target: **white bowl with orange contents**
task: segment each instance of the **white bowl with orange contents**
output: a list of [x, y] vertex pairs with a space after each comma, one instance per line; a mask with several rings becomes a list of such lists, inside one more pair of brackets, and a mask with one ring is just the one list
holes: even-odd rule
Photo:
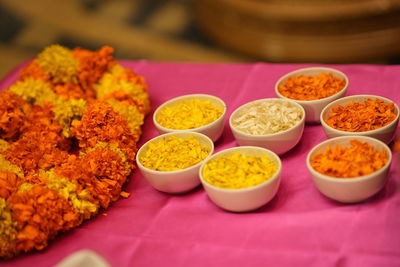
[[279, 155], [283, 154], [291, 149], [298, 143], [302, 136], [305, 124], [305, 111], [303, 107], [294, 101], [288, 99], [274, 98], [266, 98], [249, 102], [237, 108], [231, 115], [229, 120], [229, 124], [233, 134], [237, 142], [240, 146], [259, 146], [270, 150]]
[[[215, 96], [207, 94], [190, 94], [181, 96], [168, 100], [156, 109], [153, 116], [153, 122], [160, 134], [175, 132], [179, 132], [188, 131], [201, 133], [207, 135], [214, 142], [221, 136], [224, 128], [224, 120], [226, 112], [226, 105], [223, 100]], [[208, 110], [201, 114], [197, 114], [192, 110], [201, 110], [189, 101], [195, 101], [199, 105], [209, 105]], [[167, 107], [170, 110], [181, 105], [185, 105], [182, 103], [188, 103], [184, 110], [177, 110], [172, 112], [168, 116], [164, 114]], [[206, 123], [197, 125], [196, 117], [204, 119], [205, 118]], [[188, 128], [182, 128], [180, 127], [187, 124]], [[210, 119], [210, 117], [206, 118], [208, 116], [215, 116]], [[164, 117], [162, 122], [160, 117]]]
[[[348, 88], [349, 82], [348, 77], [342, 72], [338, 70], [332, 68], [322, 67], [310, 67], [308, 68], [304, 68], [293, 71], [286, 74], [279, 79], [278, 80], [275, 85], [275, 92], [278, 97], [295, 101], [303, 107], [306, 113], [306, 123], [320, 123], [320, 116], [321, 112], [325, 106], [331, 102], [344, 96]], [[286, 93], [281, 92], [281, 88], [291, 81], [301, 76], [308, 77], [312, 78], [318, 75], [328, 75], [331, 74], [333, 78], [328, 79], [331, 80], [335, 79], [335, 83], [342, 80], [343, 84], [340, 86], [334, 86], [339, 90], [332, 94], [327, 94], [326, 97], [310, 100], [305, 100], [297, 99], [292, 97], [286, 96]], [[311, 90], [303, 89], [304, 93], [310, 93]], [[320, 90], [314, 90], [317, 92], [322, 92], [321, 88]]]
[[[321, 113], [320, 119], [324, 130], [328, 138], [352, 135], [367, 136], [371, 137], [376, 138], [387, 144], [391, 142], [394, 137], [397, 128], [399, 117], [399, 108], [396, 103], [387, 98], [375, 95], [352, 95], [334, 101], [329, 104], [325, 107]], [[331, 115], [333, 115], [333, 109], [340, 106], [345, 107], [349, 104], [354, 103], [365, 103], [367, 99], [376, 100], [380, 100], [384, 103], [382, 105], [393, 104], [394, 119], [382, 127], [366, 131], [347, 131], [335, 128], [328, 122]], [[361, 114], [359, 110], [357, 111], [348, 110], [348, 114], [353, 114], [355, 118], [348, 118], [350, 124], [368, 124], [374, 117], [374, 113], [370, 116], [357, 116], [357, 114]], [[383, 119], [384, 113], [382, 114], [378, 114], [377, 118]], [[365, 117], [365, 119], [361, 118]]]
[[[160, 191], [168, 193], [184, 193], [191, 190], [200, 185], [200, 182], [198, 174], [200, 166], [207, 158], [211, 157], [214, 150], [214, 145], [210, 138], [200, 133], [192, 132], [178, 132], [176, 133], [169, 133], [158, 136], [146, 142], [138, 151], [136, 157], [137, 166], [146, 180], [148, 181], [151, 186]], [[147, 154], [150, 146], [155, 143], [163, 141], [172, 136], [183, 139], [193, 136], [197, 140], [201, 147], [206, 148], [209, 154], [203, 159], [197, 163], [181, 169], [171, 171], [157, 170], [144, 163], [144, 158], [152, 156]], [[189, 157], [190, 151], [176, 150], [179, 148], [175, 146], [176, 149], [172, 149], [172, 151], [166, 150], [167, 152], [160, 151], [156, 156], [159, 162], [167, 161], [172, 162], [175, 157]]]
[[[324, 195], [334, 200], [345, 203], [355, 203], [365, 200], [379, 192], [385, 186], [388, 176], [392, 159], [391, 151], [386, 144], [374, 138], [363, 136], [342, 136], [329, 139], [315, 146], [308, 154], [306, 162], [309, 171], [313, 181], [318, 190]], [[344, 166], [349, 167], [352, 161], [342, 161], [338, 164], [339, 155], [331, 150], [330, 153], [337, 155], [333, 161], [330, 156], [329, 161], [326, 156], [323, 162], [319, 157], [325, 153], [327, 148], [335, 149], [338, 145], [342, 147], [351, 147], [351, 140], [355, 140], [372, 147], [373, 153], [380, 153], [380, 156], [374, 156], [363, 162], [365, 168], [374, 168], [371, 173], [361, 176], [355, 176], [350, 178], [336, 177], [327, 175], [316, 169], [321, 168], [339, 174], [345, 177], [343, 169], [338, 166]], [[356, 168], [361, 167], [361, 160], [359, 165], [354, 158], [353, 164], [357, 164]], [[333, 166], [325, 166], [321, 167], [319, 166], [328, 162]], [[352, 167], [351, 171], [359, 173], [359, 171]], [[314, 165], [317, 160], [319, 165]], [[353, 151], [356, 150], [353, 145]], [[386, 158], [386, 162], [382, 159]], [[379, 160], [380, 165], [377, 165]], [[387, 155], [384, 157], [381, 155]]]
[[[211, 157], [204, 161], [199, 171], [199, 176], [202, 184], [207, 194], [213, 203], [225, 210], [236, 212], [248, 212], [259, 208], [265, 205], [273, 199], [277, 192], [280, 185], [282, 164], [279, 156], [270, 150], [254, 146], [241, 146], [223, 150], [215, 154]], [[215, 172], [211, 172], [204, 173], [205, 169], [209, 167], [206, 165], [223, 157], [228, 157], [233, 155], [236, 153], [240, 153], [241, 155], [260, 158], [265, 155], [268, 160], [268, 164], [273, 164], [269, 174], [271, 176], [259, 183], [253, 183], [256, 185], [240, 188], [225, 188], [212, 183], [210, 179], [218, 182], [219, 178]], [[231, 176], [225, 174], [225, 178], [230, 179], [237, 179], [238, 172], [231, 173]], [[240, 164], [244, 164], [245, 160], [238, 162], [232, 161], [235, 166], [233, 169]], [[244, 181], [248, 181], [253, 180], [248, 176]], [[226, 169], [229, 172], [230, 167], [222, 169], [223, 173]], [[213, 166], [221, 166], [221, 164], [217, 163]], [[263, 171], [267, 172], [266, 168], [262, 168]], [[264, 165], [268, 167], [272, 165]]]

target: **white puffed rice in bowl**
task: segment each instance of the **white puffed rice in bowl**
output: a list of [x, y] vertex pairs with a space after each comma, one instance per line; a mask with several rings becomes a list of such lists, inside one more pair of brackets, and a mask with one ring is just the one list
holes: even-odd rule
[[231, 115], [229, 121], [230, 127], [238, 144], [242, 146], [257, 146], [266, 148], [278, 154], [282, 154], [293, 148], [300, 140], [304, 129], [305, 119], [305, 112], [302, 106], [294, 101], [277, 98], [267, 98], [249, 102], [236, 109]]

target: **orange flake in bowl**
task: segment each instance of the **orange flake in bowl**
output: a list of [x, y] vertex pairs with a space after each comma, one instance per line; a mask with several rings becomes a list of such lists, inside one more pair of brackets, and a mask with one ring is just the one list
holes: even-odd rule
[[370, 174], [382, 168], [388, 162], [388, 156], [386, 152], [377, 150], [371, 145], [365, 142], [361, 142], [355, 139], [350, 141], [350, 146], [345, 146], [337, 145], [333, 147], [330, 146], [326, 147], [324, 153], [316, 155], [311, 164], [311, 165], [316, 171], [329, 176], [341, 178], [351, 178], [363, 176]]
[[344, 88], [346, 84], [345, 80], [334, 76], [330, 73], [322, 73], [312, 76], [308, 76], [302, 75], [293, 77], [289, 77], [286, 82], [278, 87], [281, 94], [286, 97], [291, 99], [298, 100], [315, 100], [325, 98], [329, 96], [333, 95], [337, 93]]
[[394, 103], [387, 103], [380, 99], [367, 99], [363, 102], [356, 102], [352, 101], [345, 105], [340, 105], [332, 107], [332, 112], [326, 120], [327, 125], [339, 130], [353, 132], [361, 132], [368, 131], [380, 128], [390, 123], [396, 118], [396, 114], [394, 112]]

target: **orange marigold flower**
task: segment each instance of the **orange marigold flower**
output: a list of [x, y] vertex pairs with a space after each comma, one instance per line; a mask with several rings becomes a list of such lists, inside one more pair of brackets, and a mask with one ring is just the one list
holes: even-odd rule
[[137, 150], [135, 133], [131, 132], [127, 120], [114, 111], [110, 104], [104, 101], [97, 101], [88, 107], [81, 120], [82, 121], [73, 121], [71, 130], [73, 135], [79, 140], [79, 146], [84, 150], [96, 146], [97, 143], [101, 142], [113, 144], [117, 145], [126, 155], [132, 169], [134, 167], [135, 157]]
[[83, 90], [83, 89], [80, 85], [73, 83], [65, 83], [63, 84], [58, 84], [53, 87], [53, 89], [57, 95], [65, 100], [76, 99], [81, 99], [90, 100], [94, 99], [95, 95], [95, 94], [94, 90]]
[[[55, 174], [61, 177], [65, 177], [72, 182], [77, 186], [76, 190], [77, 194], [79, 194], [86, 189], [86, 185], [91, 183], [91, 178], [88, 172], [83, 171], [81, 165], [83, 160], [75, 155], [71, 155], [60, 165], [55, 167], [54, 170]], [[90, 194], [86, 199], [97, 206], [100, 206], [99, 201], [94, 197]]]
[[114, 99], [118, 100], [120, 102], [125, 105], [130, 106], [135, 105], [141, 113], [146, 115], [150, 110], [150, 101], [148, 97], [133, 97], [131, 96], [127, 93], [121, 90], [119, 90], [113, 92], [109, 95], [104, 98], [105, 100]]
[[30, 131], [25, 133], [24, 137], [11, 144], [9, 148], [4, 153], [5, 159], [23, 169], [25, 175], [33, 174], [40, 169], [49, 169], [60, 164], [66, 160], [68, 156], [67, 152], [57, 148], [62, 141], [62, 137], [53, 132], [43, 131]]
[[22, 128], [21, 129], [22, 136], [27, 137], [31, 136], [35, 138], [41, 137], [39, 141], [45, 144], [49, 144], [53, 146], [62, 150], [68, 151], [70, 147], [71, 140], [67, 139], [61, 134], [63, 130], [61, 126], [54, 121], [54, 117], [53, 106], [49, 105], [40, 106], [34, 105], [36, 106], [32, 106], [32, 112], [26, 115], [26, 119]]
[[82, 48], [76, 48], [72, 50], [72, 53], [75, 58], [79, 59], [80, 62], [79, 67], [79, 80], [80, 84], [84, 90], [89, 90], [94, 96], [93, 84], [97, 82], [103, 75], [107, 71], [117, 62], [113, 58], [114, 49], [108, 46], [104, 46], [97, 51], [93, 52]]
[[30, 77], [31, 78], [42, 80], [51, 83], [49, 75], [46, 75], [43, 71], [39, 65], [36, 60], [33, 60], [27, 64], [20, 72], [19, 75], [19, 79], [22, 80], [23, 80]]
[[70, 229], [80, 224], [81, 222], [79, 215], [75, 212], [70, 202], [56, 192], [47, 188], [45, 185], [35, 185], [28, 191], [20, 193], [16, 193], [7, 199], [7, 204], [12, 211], [13, 220], [17, 221], [18, 225], [21, 230], [16, 237], [16, 248], [17, 252], [24, 251], [28, 251], [34, 249], [40, 250], [47, 246], [47, 240], [53, 238], [58, 232]]
[[107, 148], [98, 147], [82, 157], [81, 164], [81, 169], [88, 174], [91, 182], [86, 184], [86, 189], [88, 189], [95, 198], [97, 198], [100, 204], [103, 208], [107, 208], [112, 201], [116, 201], [119, 197], [121, 193], [122, 186], [125, 182], [129, 173], [122, 159], [118, 153]]
[[19, 179], [17, 175], [10, 171], [4, 170], [0, 172], [0, 198], [8, 198], [12, 193], [16, 191], [19, 185]]
[[21, 132], [21, 129], [26, 121], [26, 114], [30, 114], [31, 110], [30, 105], [26, 103], [23, 99], [14, 93], [8, 90], [6, 90], [0, 94], [0, 138], [10, 141], [12, 141], [18, 138]]

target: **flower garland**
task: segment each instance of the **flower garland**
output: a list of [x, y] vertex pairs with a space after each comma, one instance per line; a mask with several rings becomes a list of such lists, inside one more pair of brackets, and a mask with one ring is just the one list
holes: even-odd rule
[[145, 115], [150, 111], [148, 88], [143, 78], [132, 71], [124, 68], [113, 58], [113, 48], [106, 46], [95, 52], [80, 48], [69, 49], [59, 45], [53, 45], [46, 48], [21, 70], [18, 80], [0, 94], [0, 258], [10, 258], [22, 252], [44, 249], [50, 240], [59, 233], [73, 228], [97, 214], [101, 208], [106, 208], [121, 196], [129, 196], [121, 190], [130, 173], [136, 168], [135, 157]]

